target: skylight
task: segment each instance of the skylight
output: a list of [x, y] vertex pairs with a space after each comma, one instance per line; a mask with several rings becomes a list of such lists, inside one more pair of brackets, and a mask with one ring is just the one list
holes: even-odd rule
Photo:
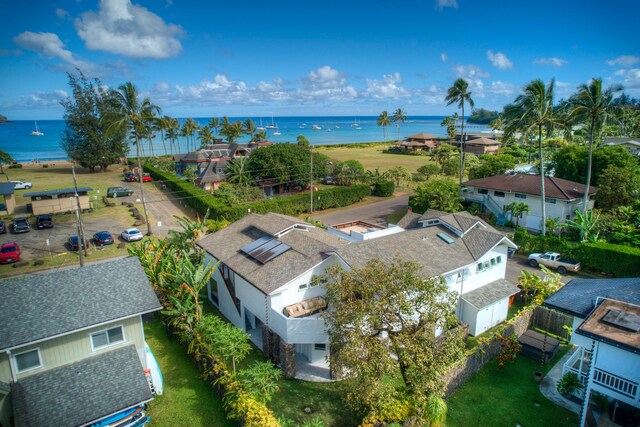
[[602, 319], [602, 322], [609, 324], [615, 327], [633, 332], [640, 332], [640, 316], [630, 313], [618, 310], [610, 309], [607, 313]]
[[437, 233], [437, 236], [447, 243], [447, 244], [451, 244], [454, 243], [454, 240], [448, 235], [444, 233]]

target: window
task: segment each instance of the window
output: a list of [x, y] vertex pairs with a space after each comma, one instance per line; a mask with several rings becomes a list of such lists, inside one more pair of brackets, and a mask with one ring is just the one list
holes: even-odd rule
[[497, 264], [501, 264], [502, 260], [501, 256], [499, 256], [495, 259], [497, 260]]
[[496, 260], [497, 259], [493, 258], [491, 260], [491, 266], [495, 266], [496, 264]]
[[484, 265], [483, 263], [479, 263], [478, 262], [476, 271], [478, 272], [482, 272], [484, 269]]
[[319, 351], [326, 351], [326, 344], [322, 343], [323, 344], [314, 344], [314, 350]]
[[525, 199], [528, 197], [524, 194], [518, 193], [514, 193], [515, 198], [524, 199]]
[[505, 193], [501, 191], [494, 191], [494, 196], [499, 197], [505, 197]]
[[95, 333], [91, 335], [91, 340], [92, 348], [94, 351], [98, 349], [116, 344], [124, 341], [124, 334], [122, 326], [119, 326], [112, 328]]
[[546, 203], [552, 204], [556, 204], [556, 199], [554, 198], [545, 198]]
[[308, 284], [304, 283], [306, 284], [302, 284], [298, 286], [298, 291], [302, 291], [308, 288]]
[[479, 189], [477, 190], [478, 194], [488, 194], [488, 190], [486, 189]]
[[40, 352], [38, 348], [31, 350], [27, 351], [14, 355], [14, 358], [17, 372], [19, 373], [28, 371], [42, 367]]

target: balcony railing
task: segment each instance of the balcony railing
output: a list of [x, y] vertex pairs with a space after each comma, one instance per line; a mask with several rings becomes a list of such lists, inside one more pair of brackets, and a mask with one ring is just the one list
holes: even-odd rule
[[588, 373], [589, 365], [591, 358], [591, 354], [582, 347], [578, 347], [577, 349], [570, 357], [565, 363], [563, 367], [563, 374], [566, 374], [568, 372], [572, 372], [577, 375], [583, 385], [586, 385]]
[[269, 312], [269, 328], [275, 332], [288, 343], [308, 344], [313, 343], [323, 343], [327, 341], [327, 337], [326, 333], [324, 320], [320, 317], [320, 313], [301, 318], [290, 318], [285, 316], [280, 312], [270, 309]]
[[608, 372], [598, 368], [597, 367], [594, 371], [593, 383], [601, 386], [621, 394], [634, 400], [638, 400], [638, 394], [639, 386], [638, 382], [632, 381], [629, 380]]

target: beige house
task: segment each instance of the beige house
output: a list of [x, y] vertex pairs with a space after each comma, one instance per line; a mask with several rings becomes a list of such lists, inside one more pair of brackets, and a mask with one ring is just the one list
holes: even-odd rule
[[[14, 184], [10, 182], [4, 182], [0, 184], [0, 196], [3, 196], [4, 200], [6, 214], [10, 215], [14, 212], [16, 204], [15, 200], [14, 189]], [[0, 214], [4, 213], [0, 209]]]
[[70, 426], [85, 425], [128, 409], [139, 407], [153, 398], [151, 387], [144, 370], [148, 368], [144, 337], [142, 315], [162, 308], [137, 257], [128, 258], [77, 268], [26, 276], [0, 282], [0, 300], [4, 302], [0, 315], [0, 424], [4, 426]]
[[420, 133], [408, 136], [404, 141], [398, 141], [394, 144], [401, 150], [410, 152], [423, 151], [429, 152], [438, 146], [437, 136], [425, 133]]
[[620, 146], [624, 148], [628, 151], [633, 155], [638, 156], [640, 155], [640, 138], [605, 138], [604, 145], [611, 146]]
[[[75, 197], [75, 188], [68, 188], [69, 189], [54, 190], [38, 192], [33, 192], [25, 193], [24, 196], [31, 198], [31, 210], [33, 215], [48, 214], [73, 211], [77, 210], [77, 203]], [[80, 200], [80, 206], [82, 210], [90, 209], [89, 197], [88, 192], [93, 189], [89, 187], [77, 188], [78, 195]]]
[[496, 154], [500, 147], [500, 142], [494, 139], [482, 137], [483, 138], [475, 138], [467, 141], [464, 145], [464, 149], [465, 153], [470, 153], [479, 156], [485, 154]]

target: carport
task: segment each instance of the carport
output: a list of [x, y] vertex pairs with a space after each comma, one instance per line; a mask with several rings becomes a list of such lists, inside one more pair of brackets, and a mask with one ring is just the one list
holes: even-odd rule
[[[48, 214], [63, 212], [74, 211], [78, 208], [75, 199], [76, 190], [72, 187], [67, 189], [53, 190], [48, 191], [24, 193], [24, 197], [31, 197], [31, 211], [33, 215]], [[88, 192], [93, 189], [89, 187], [77, 188], [78, 197], [80, 201], [80, 208], [83, 210], [90, 209], [89, 198]]]
[[13, 213], [16, 205], [14, 193], [14, 184], [10, 182], [4, 182], [0, 184], [0, 194], [4, 199], [4, 204], [6, 208], [6, 213], [9, 215]]

